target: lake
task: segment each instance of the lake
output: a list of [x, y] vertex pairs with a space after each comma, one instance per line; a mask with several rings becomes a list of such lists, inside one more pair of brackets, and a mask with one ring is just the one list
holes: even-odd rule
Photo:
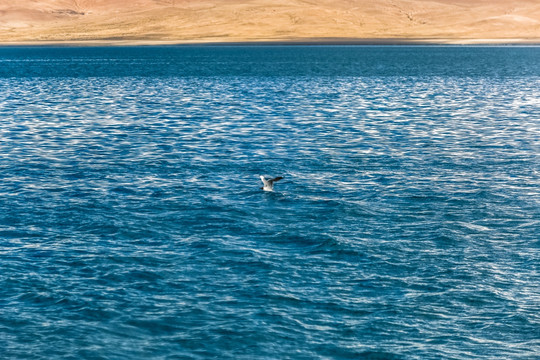
[[[0, 350], [5, 359], [534, 359], [540, 351], [540, 47], [398, 46], [174, 46], [162, 47], [0, 47]], [[272, 192], [261, 191], [260, 175], [283, 177]]]

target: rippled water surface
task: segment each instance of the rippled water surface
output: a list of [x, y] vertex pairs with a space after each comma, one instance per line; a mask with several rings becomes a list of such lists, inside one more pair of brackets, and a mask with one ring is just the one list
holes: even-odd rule
[[[408, 47], [153, 47], [147, 48], [0, 48], [0, 357], [8, 359], [447, 359], [536, 359], [540, 350], [540, 48]], [[259, 174], [284, 177], [272, 193], [260, 191]]]

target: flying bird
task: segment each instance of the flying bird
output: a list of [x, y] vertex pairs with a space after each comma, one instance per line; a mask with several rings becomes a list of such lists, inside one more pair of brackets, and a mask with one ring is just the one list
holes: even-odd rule
[[267, 179], [262, 175], [260, 175], [260, 178], [263, 183], [263, 187], [260, 189], [263, 189], [265, 191], [273, 191], [274, 185], [274, 183], [284, 178], [280, 176], [272, 179]]

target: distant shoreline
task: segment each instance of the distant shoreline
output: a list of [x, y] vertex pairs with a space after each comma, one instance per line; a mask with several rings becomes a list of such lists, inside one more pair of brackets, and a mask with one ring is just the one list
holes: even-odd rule
[[0, 46], [140, 46], [179, 45], [214, 46], [361, 45], [540, 45], [540, 0], [486, 0], [478, 1], [456, 0], [395, 0], [387, 1], [365, 0], [335, 0], [313, 1], [281, 0], [277, 2], [269, 0], [246, 1], [242, 0], [203, 0], [113, 0], [70, 1], [31, 0], [6, 1], [0, 7]]
[[0, 42], [0, 47], [92, 47], [97, 46], [102, 47], [111, 46], [115, 47], [128, 46], [286, 46], [290, 45], [295, 46], [345, 46], [350, 45], [397, 46], [402, 45], [406, 46], [419, 45], [448, 46], [540, 46], [540, 39], [450, 39], [428, 38], [402, 39], [404, 38], [363, 38], [359, 39], [343, 38], [304, 38], [306, 39], [252, 40], [218, 41], [206, 40], [178, 40], [176, 41], [170, 40], [120, 39], [78, 40], [54, 41], [30, 41]]

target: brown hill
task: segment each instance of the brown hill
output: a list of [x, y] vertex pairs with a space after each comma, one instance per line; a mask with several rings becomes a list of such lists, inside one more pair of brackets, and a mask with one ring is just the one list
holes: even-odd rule
[[436, 42], [540, 42], [540, 1], [536, 0], [293, 0], [16, 0], [0, 0], [0, 43], [85, 41], [164, 42], [180, 43], [185, 42], [282, 41], [295, 41], [379, 39], [426, 39]]

